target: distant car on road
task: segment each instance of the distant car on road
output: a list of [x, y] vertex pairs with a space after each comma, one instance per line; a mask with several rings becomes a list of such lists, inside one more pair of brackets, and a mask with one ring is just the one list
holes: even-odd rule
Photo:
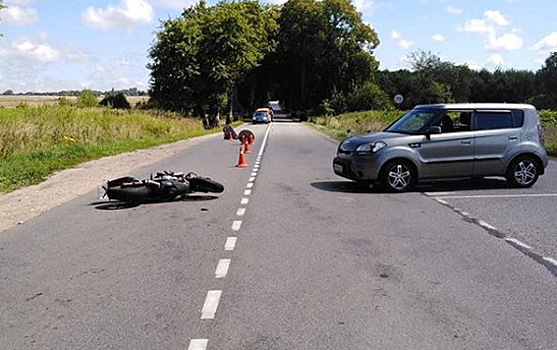
[[260, 123], [268, 123], [274, 120], [274, 114], [271, 108], [258, 108], [254, 113], [252, 117], [252, 120], [253, 124]]
[[524, 104], [479, 103], [475, 104], [453, 104], [419, 105], [386, 128], [383, 132], [360, 135], [349, 137], [340, 143], [333, 164], [333, 170], [337, 175], [360, 182], [380, 182], [388, 191], [401, 192], [408, 190], [420, 180], [428, 180], [458, 178], [481, 178], [487, 176], [504, 176], [513, 187], [531, 187], [543, 173], [548, 163], [548, 157], [543, 145], [543, 137], [539, 116], [534, 106]]

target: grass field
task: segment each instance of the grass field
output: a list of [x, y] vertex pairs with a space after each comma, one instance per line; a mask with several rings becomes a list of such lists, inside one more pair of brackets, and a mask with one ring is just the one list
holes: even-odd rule
[[[360, 134], [369, 131], [381, 131], [396, 119], [404, 114], [404, 111], [366, 111], [364, 112], [357, 112], [344, 114], [332, 117], [316, 117], [310, 118], [310, 125], [324, 133], [340, 141], [349, 135], [348, 130], [350, 130], [350, 134]], [[544, 131], [545, 147], [550, 156], [557, 157], [557, 111], [540, 111], [540, 117]]]
[[106, 156], [176, 141], [215, 132], [221, 129], [205, 130], [200, 119], [186, 118], [176, 114], [157, 111], [125, 110], [117, 110], [106, 108], [79, 108], [70, 106], [44, 105], [38, 106], [27, 105], [17, 108], [0, 108], [0, 192], [8, 192], [20, 187], [40, 182], [55, 171], [74, 166], [82, 162]]
[[[0, 95], [0, 107], [5, 107], [9, 108], [14, 107], [25, 105], [32, 106], [53, 105], [57, 104], [61, 96], [53, 96], [31, 95]], [[150, 98], [147, 96], [126, 96], [126, 98], [132, 107], [141, 102], [145, 102]], [[78, 99], [76, 96], [68, 96], [64, 98], [74, 102]]]

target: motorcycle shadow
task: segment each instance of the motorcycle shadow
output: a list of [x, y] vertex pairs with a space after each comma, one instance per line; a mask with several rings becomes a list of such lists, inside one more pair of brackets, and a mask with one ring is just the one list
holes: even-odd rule
[[96, 210], [120, 210], [134, 208], [143, 205], [162, 203], [183, 202], [205, 201], [212, 200], [219, 198], [218, 196], [208, 195], [189, 195], [182, 198], [177, 199], [173, 201], [155, 200], [146, 200], [139, 202], [127, 202], [112, 200], [114, 201], [102, 201], [94, 202], [89, 205], [94, 206]]

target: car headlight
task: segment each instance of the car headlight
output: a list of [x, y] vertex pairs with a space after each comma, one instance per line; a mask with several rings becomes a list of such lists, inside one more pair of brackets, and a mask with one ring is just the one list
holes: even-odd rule
[[361, 145], [356, 148], [356, 153], [368, 154], [369, 153], [375, 153], [377, 152], [386, 146], [386, 143], [382, 141], [376, 141], [378, 142], [366, 143]]

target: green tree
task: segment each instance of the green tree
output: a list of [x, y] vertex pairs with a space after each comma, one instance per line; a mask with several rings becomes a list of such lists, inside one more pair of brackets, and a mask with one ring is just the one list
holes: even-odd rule
[[96, 95], [90, 90], [82, 90], [79, 94], [77, 98], [77, 104], [76, 102], [77, 107], [83, 108], [94, 107], [98, 106], [98, 101]]
[[262, 5], [255, 1], [243, 1], [239, 2], [219, 2], [216, 6], [208, 7], [202, 1], [194, 7], [185, 10], [179, 18], [165, 21], [162, 28], [157, 34], [157, 40], [150, 50], [150, 56], [153, 62], [148, 67], [151, 71], [151, 96], [164, 108], [175, 110], [193, 110], [196, 115], [214, 114], [218, 117], [229, 103], [234, 100], [233, 95], [237, 86], [251, 70], [260, 65], [267, 54], [273, 51], [276, 45], [272, 34], [277, 28], [275, 7]]
[[378, 64], [372, 55], [373, 51], [379, 43], [376, 32], [363, 22], [361, 16], [349, 0], [290, 0], [282, 6], [280, 20], [279, 43], [275, 60], [277, 78], [281, 85], [286, 88], [284, 97], [288, 106], [294, 109], [316, 108], [323, 100], [331, 97], [334, 91], [347, 93], [372, 78]]
[[557, 109], [557, 87], [555, 83], [557, 80], [557, 52], [552, 52], [541, 69], [536, 72], [535, 83], [537, 87], [535, 95], [529, 101], [541, 109]]

